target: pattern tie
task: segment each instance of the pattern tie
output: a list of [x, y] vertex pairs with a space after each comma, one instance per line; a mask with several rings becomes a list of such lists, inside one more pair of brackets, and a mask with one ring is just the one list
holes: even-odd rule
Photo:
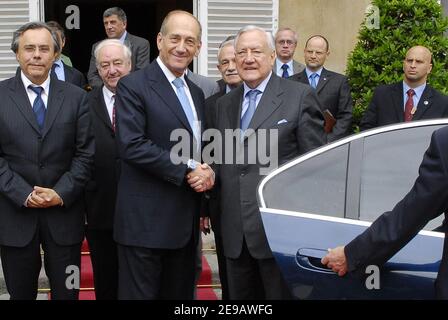
[[198, 144], [198, 147], [200, 147], [200, 143], [201, 139], [200, 134], [200, 129], [195, 124], [195, 119], [193, 110], [185, 91], [184, 87], [184, 83], [182, 79], [180, 78], [176, 78], [176, 79], [172, 81], [172, 82], [176, 88], [177, 94], [178, 97], [184, 112], [186, 116], [193, 133], [194, 136]]
[[37, 94], [37, 96], [34, 101], [32, 107], [36, 117], [36, 119], [40, 129], [42, 130], [44, 122], [46, 111], [45, 105], [41, 95], [44, 89], [42, 87], [38, 86], [39, 87], [34, 87], [30, 85], [29, 87], [33, 92]]
[[259, 90], [251, 90], [247, 92], [246, 96], [249, 100], [249, 103], [248, 107], [245, 112], [241, 117], [241, 130], [244, 131], [248, 128], [250, 122], [255, 112], [256, 108], [256, 101], [257, 95], [261, 93], [261, 91]]
[[113, 95], [112, 98], [113, 102], [112, 113], [112, 128], [115, 133], [116, 130], [116, 112], [115, 101], [116, 101], [115, 99], [116, 95]]
[[316, 89], [317, 85], [316, 79], [318, 75], [317, 73], [312, 73], [309, 78], [310, 78], [310, 84], [312, 88]]
[[408, 96], [405, 106], [404, 117], [404, 121], [406, 122], [411, 121], [413, 117], [413, 113], [415, 112], [414, 108], [414, 104], [413, 97], [415, 94], [414, 90], [413, 89], [409, 89], [407, 92], [407, 96]]
[[282, 78], [288, 78], [289, 76], [288, 70], [289, 66], [286, 64], [284, 64], [280, 67], [283, 69]]

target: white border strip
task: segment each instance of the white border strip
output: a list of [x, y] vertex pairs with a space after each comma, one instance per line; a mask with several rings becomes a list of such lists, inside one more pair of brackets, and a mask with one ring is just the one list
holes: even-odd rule
[[[279, 209], [265, 208], [259, 208], [264, 212], [276, 215], [283, 215], [303, 218], [315, 220], [319, 220], [331, 222], [341, 223], [369, 227], [372, 223], [370, 222], [337, 217], [306, 213], [294, 211], [283, 210]], [[444, 233], [425, 230], [421, 230], [418, 234], [426, 236], [441, 238], [445, 238]]]

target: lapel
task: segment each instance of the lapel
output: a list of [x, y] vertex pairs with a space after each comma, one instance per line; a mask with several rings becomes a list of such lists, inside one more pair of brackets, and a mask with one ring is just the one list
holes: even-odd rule
[[150, 85], [154, 90], [161, 100], [165, 103], [168, 108], [176, 117], [184, 127], [192, 134], [193, 134], [185, 114], [176, 94], [173, 89], [171, 85], [158, 64], [156, 60], [154, 60], [149, 67], [145, 69], [145, 74], [148, 80]]
[[416, 112], [413, 117], [413, 120], [420, 120], [426, 111], [431, 107], [432, 103], [432, 96], [433, 96], [431, 87], [427, 84], [424, 91], [423, 92], [418, 104]]
[[304, 69], [302, 72], [295, 74], [292, 78], [297, 81], [305, 84], [310, 85], [310, 84], [307, 77], [306, 72]]
[[93, 103], [91, 107], [97, 115], [98, 117], [111, 132], [113, 132], [112, 124], [110, 119], [104, 99], [103, 91], [102, 90], [103, 86], [96, 88], [92, 92], [92, 97]]
[[65, 95], [64, 94], [63, 85], [65, 83], [52, 76], [51, 75], [49, 95], [48, 98], [47, 107], [42, 135], [44, 138], [52, 126], [59, 112], [62, 107]]
[[403, 90], [403, 82], [399, 82], [393, 85], [392, 86], [392, 101], [393, 107], [396, 113], [397, 118], [399, 121], [397, 122], [404, 122], [404, 111]]
[[276, 75], [273, 72], [259, 103], [251, 120], [248, 127], [257, 130], [270, 116], [281, 104], [282, 101], [279, 97], [283, 94], [283, 90], [281, 88], [281, 79]]
[[320, 76], [319, 81], [317, 85], [316, 91], [317, 95], [326, 85], [331, 79], [331, 74], [324, 68], [323, 68]]
[[36, 118], [29, 100], [21, 78], [21, 72], [20, 68], [18, 68], [15, 79], [11, 83], [9, 88], [12, 101], [15, 103], [20, 112], [35, 131], [39, 134], [41, 133]]
[[127, 32], [124, 42], [127, 46], [128, 46], [132, 53], [132, 56], [134, 56], [134, 52], [132, 51], [133, 49], [132, 36], [129, 32], [125, 31]]
[[231, 129], [240, 129], [241, 116], [242, 104], [243, 100], [244, 88], [242, 84], [236, 88], [228, 93], [227, 95], [230, 99], [227, 105], [222, 107], [227, 115], [227, 122], [224, 127]]

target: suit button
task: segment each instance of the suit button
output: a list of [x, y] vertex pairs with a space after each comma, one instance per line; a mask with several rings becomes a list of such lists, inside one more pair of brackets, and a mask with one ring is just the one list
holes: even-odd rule
[[39, 136], [37, 137], [39, 141], [40, 140], [42, 139], [42, 136]]
[[244, 171], [243, 173], [240, 174], [241, 177], [244, 177], [245, 175]]
[[39, 166], [40, 169], [43, 169], [44, 167], [43, 163], [40, 163]]

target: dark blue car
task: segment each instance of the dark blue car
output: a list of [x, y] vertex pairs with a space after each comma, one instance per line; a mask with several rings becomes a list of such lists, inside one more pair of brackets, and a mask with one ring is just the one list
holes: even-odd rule
[[444, 234], [438, 231], [444, 222], [442, 216], [432, 221], [410, 242], [383, 266], [373, 266], [364, 272], [340, 277], [320, 263], [321, 258], [327, 253], [327, 249], [346, 244], [365, 229], [382, 213], [391, 209], [411, 188], [418, 174], [418, 167], [429, 144], [432, 132], [448, 124], [448, 120], [417, 121], [378, 128], [354, 135], [327, 145], [304, 155], [282, 166], [264, 178], [258, 188], [259, 207], [270, 246], [285, 278], [294, 296], [301, 299], [431, 299], [435, 297], [434, 284], [442, 254]]

